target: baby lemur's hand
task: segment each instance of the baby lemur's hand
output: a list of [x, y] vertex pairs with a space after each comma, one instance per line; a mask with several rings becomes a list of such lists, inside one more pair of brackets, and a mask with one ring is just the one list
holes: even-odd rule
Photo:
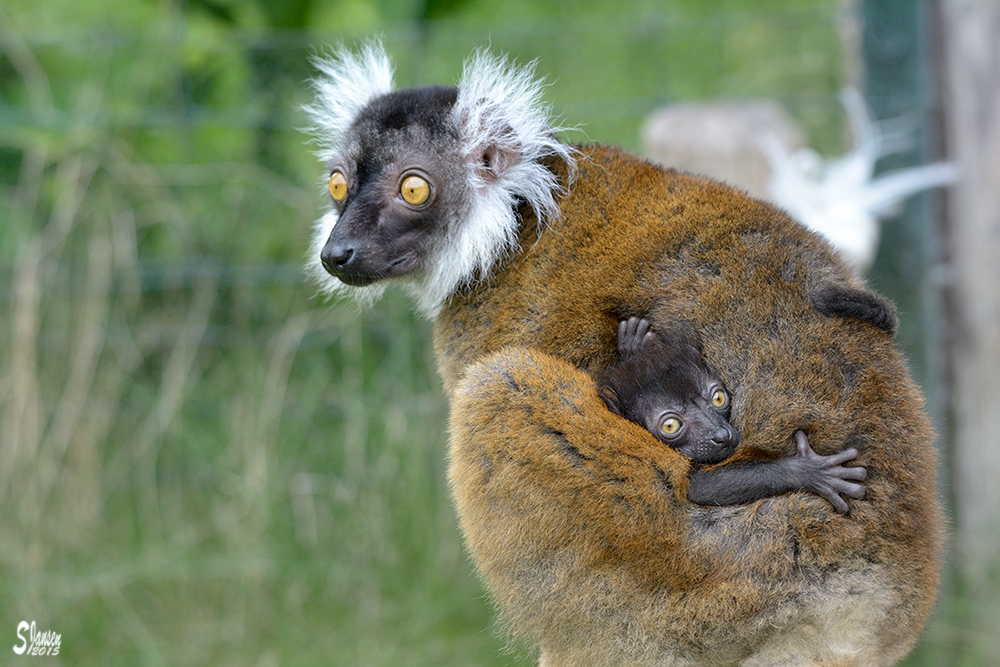
[[797, 452], [795, 456], [780, 460], [799, 488], [810, 490], [831, 502], [838, 513], [845, 514], [849, 509], [847, 502], [842, 498], [841, 494], [854, 499], [863, 499], [866, 494], [865, 486], [848, 480], [863, 481], [867, 478], [867, 470], [862, 466], [843, 467], [843, 463], [855, 459], [859, 452], [853, 447], [829, 456], [819, 455], [811, 448], [804, 431], [797, 431], [794, 436]]
[[650, 330], [650, 322], [644, 318], [632, 317], [627, 320], [623, 320], [619, 323], [618, 344], [618, 350], [621, 355], [625, 355], [640, 351], [645, 343], [655, 336]]

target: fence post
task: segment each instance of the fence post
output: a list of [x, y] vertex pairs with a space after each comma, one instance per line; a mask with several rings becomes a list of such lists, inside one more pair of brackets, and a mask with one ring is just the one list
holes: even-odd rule
[[946, 303], [951, 327], [948, 350], [952, 384], [950, 398], [952, 421], [955, 513], [954, 542], [957, 564], [970, 596], [996, 595], [999, 585], [989, 576], [1000, 568], [1000, 407], [1000, 201], [1000, 3], [980, 0], [940, 0], [937, 4], [942, 46], [941, 64], [946, 134], [949, 156], [961, 169], [961, 180], [949, 196], [945, 232], [950, 282]]
[[[913, 143], [907, 150], [882, 158], [878, 164], [879, 173], [933, 161], [935, 141], [929, 39], [925, 4], [908, 0], [865, 0], [862, 4], [863, 34], [862, 42], [866, 99], [876, 117], [881, 120], [898, 118], [906, 129], [912, 130]], [[928, 396], [930, 413], [936, 418], [942, 411], [938, 389], [941, 380], [939, 315], [941, 308], [940, 286], [934, 277], [941, 260], [935, 220], [935, 193], [924, 193], [911, 198], [905, 203], [901, 214], [883, 223], [881, 241], [875, 263], [868, 276], [873, 286], [896, 301], [900, 314], [899, 342], [908, 356], [915, 376]]]

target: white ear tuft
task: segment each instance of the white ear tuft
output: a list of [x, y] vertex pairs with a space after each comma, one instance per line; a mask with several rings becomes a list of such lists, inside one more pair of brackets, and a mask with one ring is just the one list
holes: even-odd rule
[[456, 121], [462, 132], [462, 152], [473, 168], [469, 170], [470, 186], [480, 191], [493, 190], [508, 200], [512, 209], [518, 199], [523, 199], [533, 208], [540, 222], [560, 214], [555, 197], [560, 190], [558, 180], [544, 164], [546, 157], [557, 157], [568, 163], [572, 176], [575, 151], [555, 135], [563, 129], [551, 125], [551, 108], [542, 102], [543, 80], [535, 77], [535, 61], [522, 68], [515, 67], [504, 57], [494, 56], [484, 50], [477, 50], [466, 62], [458, 87], [458, 95], [454, 111]]
[[380, 41], [374, 40], [365, 44], [358, 55], [342, 47], [329, 56], [318, 56], [313, 59], [314, 65], [322, 74], [311, 82], [317, 95], [313, 103], [304, 107], [313, 122], [309, 132], [313, 135], [313, 142], [319, 145], [317, 153], [322, 160], [329, 161], [335, 157], [345, 133], [362, 108], [374, 98], [393, 91], [393, 67]]

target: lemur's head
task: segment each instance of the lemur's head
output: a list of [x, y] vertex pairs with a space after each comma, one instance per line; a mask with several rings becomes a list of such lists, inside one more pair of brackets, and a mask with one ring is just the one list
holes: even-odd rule
[[321, 75], [314, 81], [316, 100], [306, 108], [313, 122], [312, 133], [325, 167], [331, 208], [317, 223], [307, 269], [327, 294], [349, 288], [362, 302], [379, 298], [388, 279], [399, 281], [415, 296], [419, 311], [432, 317], [452, 293], [489, 271], [495, 261], [516, 247], [518, 232], [517, 207], [524, 202], [533, 208], [539, 222], [558, 216], [559, 181], [545, 163], [554, 157], [573, 165], [574, 150], [558, 139], [549, 119], [549, 109], [541, 102], [542, 82], [535, 77], [533, 65], [517, 69], [506, 60], [479, 50], [467, 61], [458, 86], [393, 90], [391, 63], [381, 45], [372, 42], [357, 54], [344, 50], [314, 61]]

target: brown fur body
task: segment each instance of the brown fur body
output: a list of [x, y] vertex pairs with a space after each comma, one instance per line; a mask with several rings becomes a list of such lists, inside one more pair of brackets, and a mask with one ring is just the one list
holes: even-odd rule
[[[860, 320], [823, 315], [812, 305], [809, 294], [829, 284], [863, 287], [824, 242], [776, 210], [721, 184], [657, 168], [613, 148], [585, 148], [571, 192], [558, 202], [562, 215], [539, 234], [535, 218], [525, 210], [518, 252], [500, 262], [479, 287], [452, 297], [437, 318], [434, 346], [452, 407], [449, 476], [467, 545], [508, 627], [519, 637], [541, 645], [544, 665], [815, 666], [892, 665], [909, 651], [928, 616], [936, 594], [942, 533], [933, 438], [919, 392], [889, 334]], [[850, 515], [837, 515], [826, 501], [809, 493], [794, 493], [733, 507], [705, 508], [685, 500], [689, 460], [604, 407], [592, 379], [615, 360], [617, 322], [631, 315], [646, 316], [655, 330], [692, 333], [734, 397], [732, 420], [743, 440], [732, 460], [789, 457], [795, 450], [791, 434], [802, 428], [816, 452], [827, 455], [855, 446], [868, 473], [866, 500], [852, 501]]]

